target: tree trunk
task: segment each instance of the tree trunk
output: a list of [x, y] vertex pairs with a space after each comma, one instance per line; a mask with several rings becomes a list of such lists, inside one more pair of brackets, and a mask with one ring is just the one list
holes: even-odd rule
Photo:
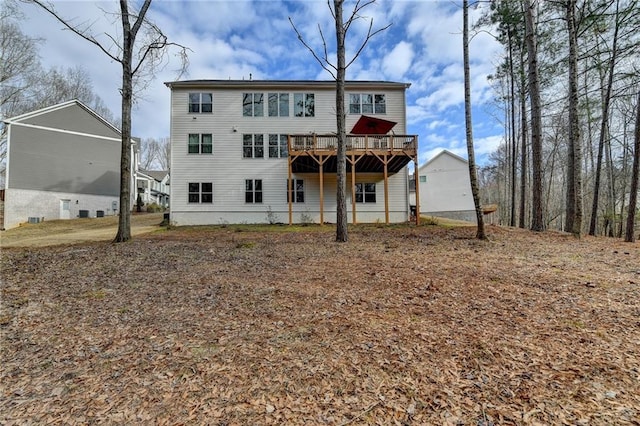
[[618, 15], [618, 2], [616, 2], [616, 18], [612, 46], [612, 51], [610, 60], [607, 68], [609, 73], [606, 90], [602, 102], [602, 114], [595, 173], [594, 191], [593, 196], [589, 229], [589, 235], [596, 235], [599, 198], [599, 194], [601, 183], [601, 174], [603, 153], [605, 144], [608, 138], [609, 128], [608, 124], [609, 120], [609, 111], [617, 53], [617, 46], [619, 27], [617, 15]]
[[625, 237], [625, 242], [635, 242], [635, 218], [637, 207], [637, 200], [639, 188], [640, 160], [640, 93], [639, 91], [636, 107], [636, 118], [634, 140], [634, 152], [630, 190], [630, 195], [626, 228]]
[[578, 112], [577, 55], [577, 36], [575, 24], [575, 14], [576, 0], [568, 0], [566, 4], [566, 17], [569, 40], [569, 132], [566, 205], [566, 216], [565, 229], [571, 232], [574, 236], [581, 237], [582, 233], [582, 158], [580, 127]]
[[517, 184], [516, 180], [517, 170], [517, 143], [515, 123], [515, 76], [513, 62], [513, 38], [510, 24], [507, 29], [508, 51], [508, 59], [510, 71], [509, 79], [510, 81], [510, 103], [511, 133], [511, 148], [510, 146], [511, 164], [511, 198], [510, 221], [510, 226], [515, 227], [516, 225], [516, 190]]
[[543, 231], [545, 227], [543, 220], [542, 179], [542, 128], [540, 91], [538, 73], [536, 38], [531, 0], [525, 0], [524, 4], [525, 6], [526, 40], [528, 56], [529, 89], [531, 105], [531, 128], [532, 164], [532, 218], [531, 229], [534, 231]]
[[[126, 0], [120, 0], [121, 14], [123, 34], [123, 53], [121, 62], [122, 68], [122, 86], [121, 91], [122, 101], [121, 158], [120, 167], [121, 171], [120, 182], [120, 208], [117, 234], [114, 239], [114, 242], [125, 242], [131, 239], [130, 219], [131, 213], [131, 203], [130, 199], [131, 181], [131, 121], [132, 99], [132, 65], [133, 46], [135, 39], [135, 33], [131, 30], [128, 7]], [[150, 0], [146, 0], [146, 8], [143, 7], [143, 12], [147, 11]], [[142, 20], [144, 15], [138, 18]]]
[[336, 111], [338, 144], [337, 149], [337, 191], [336, 196], [337, 206], [336, 229], [336, 242], [348, 242], [347, 217], [346, 182], [346, 126], [345, 105], [344, 101], [346, 66], [345, 65], [345, 30], [343, 22], [343, 0], [334, 0], [336, 37], [337, 47], [336, 92]]
[[524, 63], [524, 50], [521, 48], [520, 69], [520, 78], [521, 82], [520, 93], [521, 121], [521, 162], [520, 185], [520, 198], [519, 227], [523, 229], [526, 227], [526, 212], [528, 165], [528, 126], [527, 119], [526, 96], [526, 79]]
[[482, 240], [486, 240], [487, 238], [484, 227], [483, 214], [480, 202], [477, 174], [474, 152], [472, 122], [470, 88], [469, 51], [468, 18], [468, 0], [463, 0], [463, 52], [464, 74], [465, 119], [468, 160], [468, 164], [473, 198], [476, 212], [477, 226], [476, 238]]

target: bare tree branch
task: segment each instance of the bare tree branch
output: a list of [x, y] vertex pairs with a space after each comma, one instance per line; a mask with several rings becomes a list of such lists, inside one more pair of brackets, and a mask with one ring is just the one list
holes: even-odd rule
[[328, 61], [323, 61], [316, 53], [306, 42], [300, 33], [290, 17], [288, 19], [297, 35], [299, 40], [311, 53], [316, 60], [321, 66], [324, 69], [331, 74], [335, 80], [336, 77], [333, 71], [327, 67], [329, 65], [335, 69], [335, 66], [329, 63]]
[[372, 33], [373, 22], [373, 18], [370, 23], [367, 35], [356, 53], [351, 60], [347, 63], [346, 67], [348, 68], [359, 56], [372, 37], [381, 32], [389, 28], [393, 24], [388, 24], [388, 25], [373, 32]]
[[94, 36], [85, 34], [89, 27], [84, 30], [67, 22], [58, 15], [53, 6], [44, 2], [40, 0], [23, 0], [29, 3], [35, 3], [51, 15], [59, 22], [61, 23], [68, 29], [84, 39], [95, 45], [114, 61], [121, 62], [121, 59], [115, 56], [98, 41], [96, 40]]

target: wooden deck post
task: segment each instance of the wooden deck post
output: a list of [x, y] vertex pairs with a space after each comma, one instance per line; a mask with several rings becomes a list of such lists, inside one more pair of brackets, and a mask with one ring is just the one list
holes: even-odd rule
[[[292, 225], [292, 193], [291, 189], [292, 173], [292, 160], [290, 152], [288, 158], [288, 180], [287, 184], [288, 198], [288, 207], [289, 221], [289, 225]], [[291, 138], [292, 137], [288, 136], [288, 150], [291, 151]]]
[[357, 223], [356, 199], [355, 195], [356, 173], [355, 154], [352, 153], [351, 168], [351, 187], [352, 209], [352, 219], [353, 225]]
[[419, 184], [418, 161], [418, 157], [416, 152], [416, 156], [414, 158], [414, 170], [415, 192], [415, 208], [416, 214], [415, 221], [416, 225], [420, 225], [420, 207], [419, 198], [420, 200], [419, 191]]
[[390, 223], [389, 213], [388, 190], [388, 165], [387, 156], [388, 155], [384, 154], [384, 160], [383, 164], [384, 170], [384, 192], [385, 214], [385, 223], [388, 224]]
[[324, 162], [322, 158], [322, 155], [320, 155], [319, 158], [320, 159], [319, 164], [319, 173], [320, 195], [320, 225], [322, 226], [324, 223], [324, 198], [323, 194], [324, 194], [323, 171], [324, 165], [323, 167]]

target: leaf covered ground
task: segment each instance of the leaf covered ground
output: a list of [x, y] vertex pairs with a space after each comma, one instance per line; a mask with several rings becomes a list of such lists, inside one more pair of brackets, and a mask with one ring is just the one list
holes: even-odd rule
[[640, 245], [603, 238], [576, 239], [561, 233], [535, 233], [507, 228], [489, 227], [490, 243], [473, 240], [474, 228], [362, 226], [351, 230], [349, 244], [334, 243], [332, 227], [271, 231], [227, 227], [178, 229], [143, 236], [123, 245], [100, 242], [37, 248], [10, 248], [2, 251], [2, 280], [0, 382], [0, 424], [176, 424], [441, 425], [555, 424], [588, 425], [640, 425]]

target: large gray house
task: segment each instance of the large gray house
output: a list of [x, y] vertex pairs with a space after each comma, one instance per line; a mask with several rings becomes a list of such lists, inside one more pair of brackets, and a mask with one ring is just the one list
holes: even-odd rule
[[[5, 181], [4, 230], [29, 221], [91, 217], [116, 214], [119, 210], [121, 134], [119, 130], [88, 107], [78, 100], [72, 100], [5, 120], [8, 129], [6, 174]], [[132, 197], [135, 192], [132, 184]]]

